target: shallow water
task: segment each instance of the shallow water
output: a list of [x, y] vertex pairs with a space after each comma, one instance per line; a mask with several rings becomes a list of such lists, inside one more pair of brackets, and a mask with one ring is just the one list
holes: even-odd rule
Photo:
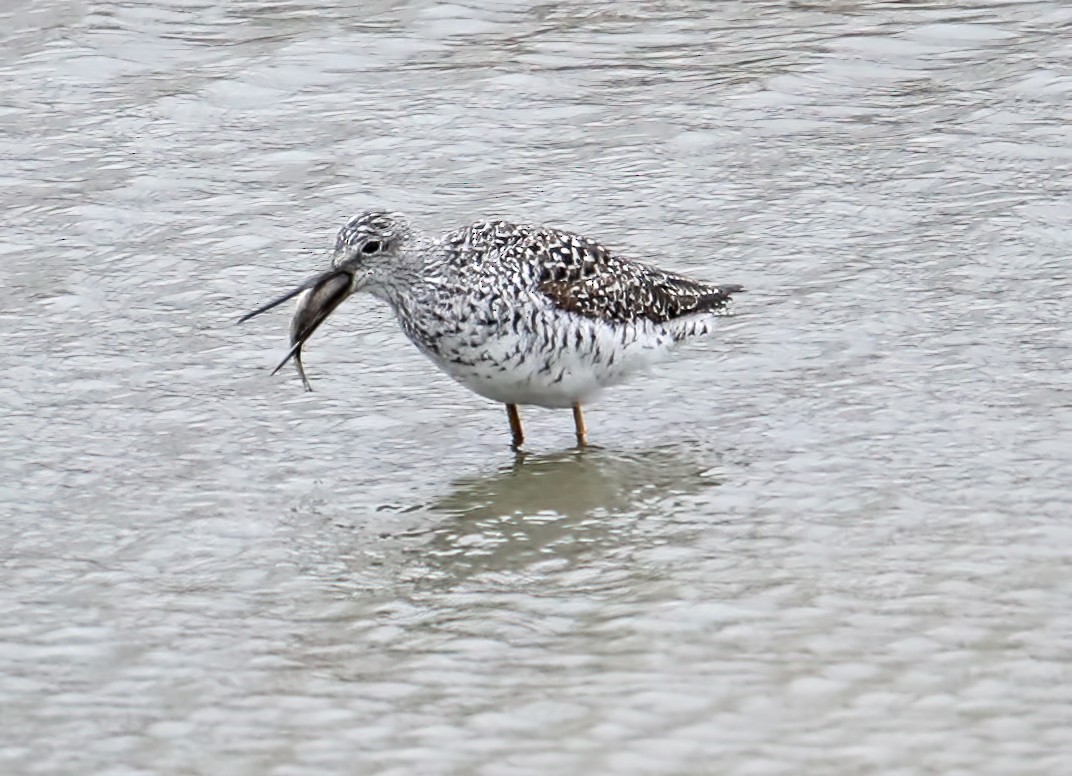
[[[44, 0], [0, 9], [0, 279], [1, 283], [0, 414], [0, 771], [7, 773], [382, 773], [1059, 774], [1072, 765], [1072, 496], [1072, 335], [1070, 329], [1072, 10], [1065, 2], [365, 3], [360, 15], [345, 3], [66, 3]], [[305, 395], [295, 375], [268, 376], [286, 346], [288, 310], [234, 326], [237, 316], [320, 269], [341, 220], [371, 205], [405, 210], [430, 230], [494, 215], [572, 227], [665, 267], [750, 287], [718, 338], [608, 396], [587, 414], [595, 450], [574, 452], [569, 413], [525, 410], [530, 454], [513, 458], [504, 412], [434, 372], [373, 300], [350, 300], [314, 340], [305, 361], [317, 392]]]

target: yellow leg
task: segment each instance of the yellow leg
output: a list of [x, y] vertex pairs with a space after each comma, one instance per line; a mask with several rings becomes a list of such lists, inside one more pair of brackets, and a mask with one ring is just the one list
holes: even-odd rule
[[574, 403], [572, 407], [575, 426], [577, 443], [578, 447], [586, 447], [588, 444], [586, 424], [580, 403]]
[[520, 448], [524, 442], [524, 436], [520, 417], [517, 406], [513, 404], [507, 404], [506, 407], [512, 435], [512, 447], [516, 450]]

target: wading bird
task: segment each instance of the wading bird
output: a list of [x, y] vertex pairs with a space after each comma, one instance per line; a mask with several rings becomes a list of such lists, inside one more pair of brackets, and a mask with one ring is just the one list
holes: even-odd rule
[[515, 450], [525, 441], [518, 405], [572, 409], [578, 446], [588, 445], [582, 407], [606, 388], [667, 355], [676, 343], [712, 333], [716, 317], [725, 313], [732, 294], [744, 290], [740, 285], [705, 283], [616, 255], [590, 238], [554, 228], [497, 221], [478, 222], [434, 238], [421, 233], [400, 213], [376, 211], [354, 216], [339, 231], [330, 269], [240, 319], [245, 321], [303, 293], [291, 325], [291, 349], [275, 371], [294, 358], [306, 389], [310, 389], [301, 362], [301, 347], [324, 320], [350, 295], [363, 290], [391, 306], [404, 333], [439, 369], [475, 393], [505, 405]]

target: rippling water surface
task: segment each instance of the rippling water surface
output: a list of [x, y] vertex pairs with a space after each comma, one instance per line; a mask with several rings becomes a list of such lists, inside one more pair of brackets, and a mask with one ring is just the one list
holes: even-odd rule
[[[0, 321], [0, 612], [0, 771], [5, 773], [454, 774], [1059, 774], [1072, 768], [1072, 327], [1072, 135], [1072, 8], [1066, 2], [587, 2], [157, 3], [21, 1], [0, 8]], [[432, 231], [493, 215], [569, 226], [664, 267], [749, 286], [719, 338], [608, 396], [588, 413], [595, 450], [573, 452], [569, 413], [527, 410], [530, 454], [514, 460], [502, 410], [437, 375], [372, 299], [351, 300], [315, 340], [305, 361], [318, 391], [304, 395], [294, 374], [268, 375], [286, 345], [287, 311], [234, 327], [235, 317], [320, 268], [340, 221], [371, 205], [405, 210]]]

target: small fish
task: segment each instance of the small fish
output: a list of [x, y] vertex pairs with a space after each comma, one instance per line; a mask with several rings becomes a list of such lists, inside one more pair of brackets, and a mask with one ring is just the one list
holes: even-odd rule
[[328, 316], [352, 293], [353, 274], [345, 270], [332, 270], [306, 282], [297, 288], [242, 317], [239, 322], [243, 322], [294, 297], [299, 296], [297, 307], [290, 326], [290, 339], [291, 347], [284, 358], [273, 370], [273, 376], [293, 357], [305, 391], [313, 391], [305, 373], [301, 357], [303, 345]]
[[[295, 365], [305, 391], [309, 392], [313, 390], [304, 370], [302, 359], [302, 345], [304, 340], [300, 335], [308, 324], [306, 312], [308, 308], [306, 303], [313, 291], [307, 290], [299, 296], [295, 312], [291, 320], [290, 333], [290, 341], [292, 349], [288, 354], [288, 359], [292, 353]], [[286, 363], [286, 359], [273, 370], [273, 376]]]

